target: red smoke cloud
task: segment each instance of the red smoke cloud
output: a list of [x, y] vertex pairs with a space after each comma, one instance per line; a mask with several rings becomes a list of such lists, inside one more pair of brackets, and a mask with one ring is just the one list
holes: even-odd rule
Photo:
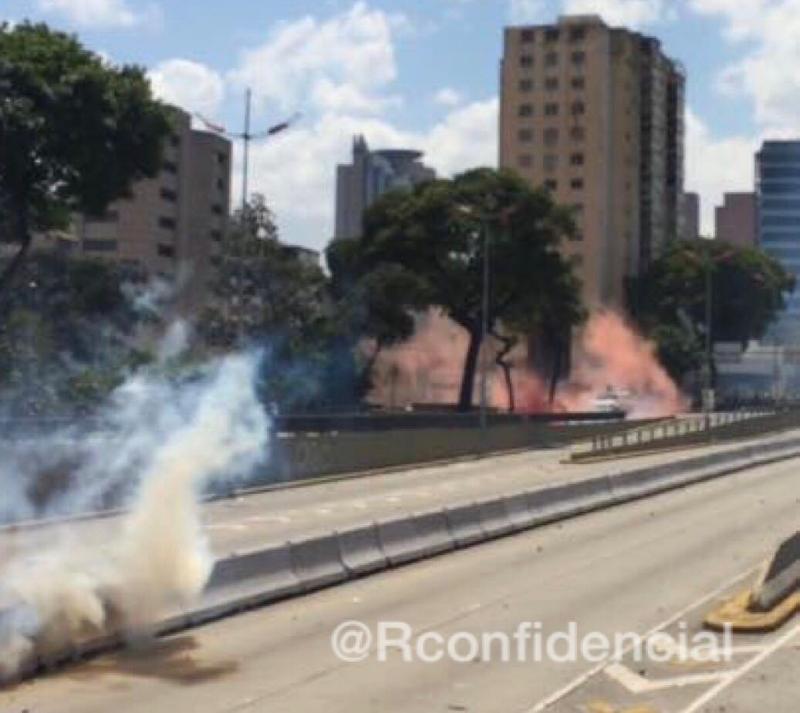
[[[559, 384], [554, 404], [550, 403], [546, 380], [532, 370], [524, 347], [518, 347], [506, 358], [512, 365], [512, 376], [517, 411], [523, 413], [592, 411], [596, 398], [610, 387], [623, 395], [623, 400], [632, 417], [656, 417], [674, 414], [686, 408], [686, 401], [657, 359], [654, 346], [640, 335], [620, 316], [610, 311], [600, 311], [593, 314], [581, 334], [573, 356], [572, 370], [569, 381]], [[433, 311], [421, 317], [417, 331], [410, 341], [381, 353], [376, 365], [374, 388], [369, 400], [391, 408], [401, 408], [422, 403], [451, 405], [457, 402], [461, 376], [468, 338], [464, 330], [439, 313]], [[509, 405], [508, 393], [502, 371], [495, 364], [496, 345], [490, 350], [485, 348], [482, 358], [489, 360], [489, 397], [491, 405], [500, 410], [507, 410]], [[476, 382], [476, 403], [479, 386]]]

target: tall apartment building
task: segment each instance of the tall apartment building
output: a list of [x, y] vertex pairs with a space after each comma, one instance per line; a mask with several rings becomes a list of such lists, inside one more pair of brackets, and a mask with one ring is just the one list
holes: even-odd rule
[[334, 239], [357, 237], [361, 236], [364, 211], [380, 196], [391, 189], [409, 187], [436, 178], [435, 172], [421, 162], [423, 152], [405, 149], [370, 150], [363, 136], [356, 136], [353, 143], [352, 163], [337, 166], [336, 193], [336, 214]]
[[[764, 250], [782, 263], [787, 270], [800, 277], [800, 141], [765, 141], [756, 157], [758, 241]], [[787, 308], [772, 326], [767, 340], [785, 346], [800, 345], [800, 293], [796, 290], [787, 301]]]
[[680, 65], [663, 54], [658, 40], [626, 30], [608, 27], [598, 16], [562, 16], [557, 24], [506, 28], [502, 65], [500, 148], [500, 166], [516, 170], [536, 186], [548, 186], [558, 202], [575, 208], [581, 230], [577, 239], [565, 247], [565, 254], [576, 257], [588, 306], [624, 306], [625, 278], [636, 275], [656, 256], [667, 241], [683, 233], [684, 100], [685, 78]]
[[741, 192], [737, 193], [724, 193], [723, 206], [717, 206], [715, 210], [715, 236], [717, 240], [728, 242], [743, 247], [754, 247], [757, 243], [757, 201], [756, 194], [752, 192]]
[[179, 308], [189, 313], [200, 307], [212, 275], [212, 265], [226, 229], [230, 206], [231, 148], [229, 141], [213, 133], [192, 129], [190, 114], [173, 107], [174, 131], [166, 145], [161, 172], [156, 177], [137, 182], [133, 187], [131, 197], [113, 202], [103, 216], [78, 216], [75, 223], [76, 247], [73, 251], [144, 270], [146, 274], [177, 282]]

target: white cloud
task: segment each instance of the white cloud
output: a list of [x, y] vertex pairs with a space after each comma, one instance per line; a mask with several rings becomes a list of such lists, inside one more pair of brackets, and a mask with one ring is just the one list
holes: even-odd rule
[[429, 163], [441, 173], [448, 175], [476, 166], [497, 166], [498, 140], [499, 104], [497, 97], [488, 100], [471, 103], [450, 113], [425, 136], [421, 138], [420, 144], [427, 153]]
[[686, 190], [698, 192], [701, 196], [702, 204], [702, 231], [709, 236], [714, 234], [714, 208], [722, 203], [723, 192], [752, 191], [754, 180], [754, 154], [759, 143], [757, 139], [743, 136], [736, 136], [719, 139], [713, 137], [709, 128], [692, 110], [688, 108], [686, 118], [687, 186]]
[[535, 23], [546, 20], [546, 0], [510, 0], [509, 9], [509, 19], [513, 24]]
[[444, 87], [436, 92], [433, 97], [433, 101], [437, 104], [447, 107], [455, 107], [462, 103], [463, 99], [460, 93], [456, 90], [450, 87]]
[[263, 103], [277, 103], [285, 112], [304, 107], [307, 101], [320, 111], [355, 111], [361, 113], [379, 113], [397, 98], [381, 96], [381, 90], [395, 79], [397, 73], [392, 36], [392, 30], [401, 24], [398, 16], [371, 9], [363, 2], [358, 2], [349, 10], [322, 23], [311, 15], [293, 22], [280, 24], [268, 37], [264, 45], [243, 52], [238, 68], [229, 77], [236, 85], [252, 87], [256, 101]]
[[552, 22], [560, 14], [598, 14], [610, 25], [618, 26], [639, 27], [657, 22], [667, 17], [669, 0], [559, 0], [509, 0], [509, 18], [512, 23], [518, 24]]
[[719, 87], [727, 94], [746, 96], [753, 101], [756, 121], [764, 131], [783, 134], [800, 131], [798, 108], [800, 104], [800, 76], [796, 70], [800, 62], [800, 0], [689, 0], [690, 7], [699, 13], [720, 17], [725, 24], [725, 32], [732, 41], [746, 41], [744, 57], [727, 67], [720, 76]]
[[148, 73], [155, 95], [164, 101], [175, 104], [191, 112], [199, 112], [213, 121], [218, 114], [225, 92], [224, 83], [220, 74], [205, 65], [185, 59], [176, 58], [162, 62]]
[[149, 4], [143, 10], [135, 11], [123, 0], [38, 0], [38, 5], [42, 11], [62, 16], [70, 23], [78, 27], [93, 28], [127, 28], [144, 25], [161, 25], [161, 10], [156, 4]]
[[[347, 114], [325, 113], [312, 123], [302, 124], [271, 141], [254, 145], [251, 149], [250, 164], [251, 175], [250, 190], [264, 193], [276, 214], [282, 234], [286, 239], [321, 250], [332, 237], [334, 210], [336, 163], [350, 162], [353, 135], [364, 134], [371, 148], [417, 148], [426, 152], [423, 160], [445, 176], [476, 166], [496, 165], [497, 143], [497, 98], [464, 106], [448, 114], [428, 132], [406, 132], [380, 117], [366, 117]], [[234, 172], [235, 197], [241, 192], [241, 157], [237, 145]]]
[[657, 22], [664, 18], [667, 9], [665, 0], [563, 0], [563, 11], [568, 14], [599, 14], [608, 24], [616, 26], [639, 27]]

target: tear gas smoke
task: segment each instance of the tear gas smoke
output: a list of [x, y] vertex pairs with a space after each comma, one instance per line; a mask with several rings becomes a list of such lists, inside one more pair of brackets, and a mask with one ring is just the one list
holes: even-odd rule
[[[531, 368], [527, 346], [524, 340], [505, 358], [512, 366], [511, 372], [517, 412], [524, 413], [591, 411], [596, 398], [610, 388], [625, 395], [623, 405], [629, 409], [629, 416], [639, 418], [672, 415], [686, 407], [686, 401], [657, 359], [654, 346], [635, 331], [625, 319], [610, 310], [594, 312], [582, 331], [574, 352], [570, 379], [558, 385], [555, 401], [551, 404], [547, 379]], [[369, 398], [375, 402], [391, 407], [405, 407], [415, 403], [453, 404], [457, 402], [464, 359], [468, 343], [467, 332], [438, 312], [432, 311], [419, 318], [417, 330], [410, 341], [381, 353], [376, 366], [375, 388]], [[498, 345], [491, 339], [491, 348], [483, 350], [481, 358], [489, 360], [489, 392], [492, 407], [505, 411], [509, 405], [508, 391], [502, 373], [494, 359]]]
[[[200, 526], [198, 496], [210, 482], [249, 471], [265, 456], [269, 424], [254, 389], [259, 360], [255, 355], [234, 355], [205, 366], [191, 382], [178, 385], [148, 373], [136, 374], [115, 392], [103, 416], [110, 424], [102, 435], [83, 439], [82, 470], [66, 498], [88, 503], [101, 491], [126, 480], [134, 483], [132, 503], [117, 540], [100, 545], [66, 540], [58, 532], [61, 545], [44, 552], [23, 552], [7, 563], [0, 562], [0, 678], [12, 676], [30, 656], [48, 657], [48, 653], [108, 629], [143, 633], [166, 612], [187, 604], [201, 593], [210, 573], [213, 562]], [[10, 497], [25, 497], [17, 490]]]

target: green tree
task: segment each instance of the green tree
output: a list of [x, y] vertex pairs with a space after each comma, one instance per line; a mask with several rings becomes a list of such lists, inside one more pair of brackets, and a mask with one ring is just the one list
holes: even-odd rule
[[5, 412], [16, 415], [66, 414], [90, 410], [115, 386], [120, 382], [131, 365], [142, 358], [135, 345], [135, 332], [140, 319], [123, 292], [123, 284], [141, 277], [124, 272], [115, 265], [81, 258], [70, 258], [55, 252], [33, 252], [20, 268], [17, 285], [0, 306], [0, 398]]
[[201, 320], [200, 330], [206, 343], [214, 349], [229, 349], [248, 344], [257, 344], [265, 348], [267, 358], [263, 385], [264, 399], [290, 409], [306, 406], [318, 400], [323, 389], [322, 374], [326, 366], [326, 348], [332, 336], [332, 308], [326, 276], [318, 264], [300, 249], [280, 242], [272, 214], [261, 195], [255, 195], [244, 211], [240, 210], [232, 217], [216, 270], [212, 293]]
[[413, 328], [413, 312], [436, 306], [468, 332], [469, 340], [460, 389], [459, 409], [471, 408], [478, 359], [483, 335], [483, 279], [485, 247], [488, 242], [490, 298], [487, 318], [488, 332], [510, 334], [545, 328], [566, 336], [583, 317], [579, 285], [571, 266], [558, 249], [563, 241], [575, 236], [576, 227], [570, 210], [556, 205], [547, 190], [532, 190], [526, 181], [512, 172], [477, 168], [449, 180], [437, 180], [383, 196], [366, 213], [362, 238], [334, 242], [327, 253], [335, 284], [345, 285], [363, 300], [365, 334], [383, 342], [407, 338]]
[[34, 231], [67, 226], [72, 212], [101, 213], [111, 201], [127, 195], [133, 181], [155, 175], [161, 166], [163, 141], [171, 130], [168, 109], [154, 99], [143, 68], [132, 66], [114, 67], [83, 47], [76, 38], [50, 29], [46, 25], [25, 23], [14, 26], [0, 24], [0, 241], [18, 245], [18, 251], [0, 274], [0, 297], [7, 293], [12, 280], [27, 258]]
[[[795, 277], [785, 270], [780, 263], [759, 248], [737, 246], [720, 241], [695, 240], [676, 242], [658, 259], [634, 285], [633, 303], [636, 307], [636, 318], [643, 330], [656, 340], [664, 364], [673, 376], [679, 379], [702, 363], [706, 328], [706, 299], [707, 277], [711, 280], [712, 305], [711, 342], [737, 342], [744, 347], [750, 340], [761, 338], [778, 313], [784, 309], [786, 296], [795, 288]], [[708, 369], [715, 373], [713, 354]]]

